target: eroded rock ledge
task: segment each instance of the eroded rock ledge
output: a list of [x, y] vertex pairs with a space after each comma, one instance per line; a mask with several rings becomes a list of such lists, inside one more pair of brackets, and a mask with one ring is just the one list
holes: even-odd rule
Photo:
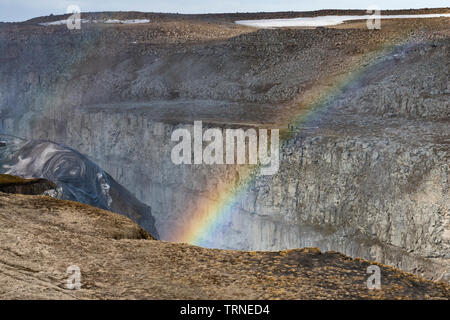
[[0, 192], [9, 193], [21, 194], [36, 195], [42, 195], [47, 191], [52, 190], [56, 188], [56, 184], [48, 180], [44, 179], [25, 179], [18, 177], [6, 174], [0, 174]]

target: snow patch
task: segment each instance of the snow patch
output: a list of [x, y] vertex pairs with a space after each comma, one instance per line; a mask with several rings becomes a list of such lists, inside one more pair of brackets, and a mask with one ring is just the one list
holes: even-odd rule
[[122, 20], [113, 19], [109, 19], [104, 22], [104, 23], [111, 24], [116, 24], [114, 23], [121, 24], [138, 24], [147, 23], [151, 21], [147, 19], [140, 19]]
[[[60, 20], [51, 22], [39, 23], [39, 25], [46, 26], [63, 25], [67, 25], [68, 20], [67, 19], [65, 20]], [[72, 22], [71, 23], [75, 22], [76, 23], [86, 23], [90, 22], [89, 20], [85, 19], [74, 19], [70, 21]]]
[[[95, 23], [116, 24], [137, 24], [148, 23], [151, 21], [147, 19], [135, 19], [125, 20], [109, 19], [105, 21], [94, 20], [84, 19], [75, 19], [74, 21], [77, 23]], [[67, 25], [68, 20], [67, 19], [65, 20], [61, 20], [49, 22], [39, 23], [39, 25], [45, 26], [66, 25]]]
[[450, 17], [450, 14], [445, 13], [441, 14], [429, 14], [407, 15], [382, 15], [378, 16], [374, 15], [346, 16], [329, 16], [307, 17], [284, 19], [273, 19], [251, 20], [241, 20], [235, 21], [236, 24], [253, 27], [265, 28], [282, 27], [316, 27], [338, 25], [344, 23], [345, 21], [364, 20], [377, 18], [384, 19], [397, 19], [420, 18], [429, 18]]

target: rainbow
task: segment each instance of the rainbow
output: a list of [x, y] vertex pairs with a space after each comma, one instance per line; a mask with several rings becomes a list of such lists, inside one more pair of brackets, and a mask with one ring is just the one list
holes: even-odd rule
[[[171, 231], [173, 241], [187, 243], [202, 246], [207, 246], [209, 238], [228, 221], [228, 217], [232, 214], [237, 203], [244, 197], [249, 186], [257, 177], [258, 168], [254, 169], [240, 176], [240, 183], [236, 186], [230, 183], [222, 185], [210, 192], [199, 197], [191, 207], [186, 208], [186, 220], [181, 223]], [[290, 120], [289, 122], [298, 129], [319, 111], [326, 107], [328, 101], [339, 95], [343, 88], [356, 81], [373, 66], [377, 57], [382, 57], [394, 47], [403, 41], [399, 41], [395, 43], [387, 43], [383, 45], [372, 55], [352, 68], [345, 75], [340, 78], [330, 79], [331, 85], [324, 90], [317, 90], [305, 105], [298, 109], [296, 113], [292, 114], [287, 114], [285, 118]], [[68, 68], [76, 67], [78, 62], [85, 56], [89, 55], [91, 49], [95, 48], [95, 44], [101, 37], [101, 31], [87, 40], [83, 45], [73, 52], [73, 56]], [[49, 92], [43, 91], [41, 99], [43, 102], [42, 114], [57, 112], [54, 109], [53, 99], [60, 97], [53, 92], [64, 92], [64, 90], [60, 89]], [[365, 67], [360, 67], [363, 63]]]
[[[240, 182], [238, 186], [234, 186], [229, 183], [225, 184], [206, 195], [201, 196], [192, 208], [187, 208], [187, 220], [173, 232], [176, 242], [181, 242], [201, 246], [210, 246], [208, 240], [227, 222], [235, 207], [246, 193], [250, 184], [256, 179], [258, 170], [253, 170], [240, 177]], [[356, 82], [376, 65], [377, 60], [390, 52], [393, 48], [406, 42], [406, 39], [393, 43], [386, 43], [356, 66], [343, 76], [339, 78], [332, 79], [333, 85], [328, 87], [328, 89], [314, 92], [310, 101], [295, 114], [288, 115], [287, 119], [294, 119], [289, 123], [294, 125], [297, 130], [301, 128], [307, 121], [319, 111], [324, 109], [329, 101], [341, 94], [344, 88]], [[283, 140], [281, 138], [280, 145]]]

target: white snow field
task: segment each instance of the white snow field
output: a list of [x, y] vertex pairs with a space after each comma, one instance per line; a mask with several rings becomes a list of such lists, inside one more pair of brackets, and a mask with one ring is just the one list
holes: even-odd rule
[[[57, 20], [59, 21], [55, 21], [49, 22], [39, 23], [39, 25], [46, 26], [62, 25], [66, 25], [68, 20]], [[84, 19], [74, 19], [73, 22], [77, 23], [81, 22], [82, 23], [88, 23], [91, 21]]]
[[338, 25], [344, 23], [345, 21], [362, 20], [373, 19], [377, 18], [384, 19], [397, 19], [420, 18], [429, 18], [450, 17], [450, 14], [443, 13], [441, 14], [429, 14], [407, 15], [371, 15], [349, 16], [328, 16], [306, 17], [283, 19], [273, 19], [251, 20], [239, 20], [234, 22], [237, 24], [253, 27], [264, 28], [289, 27], [314, 27]]
[[147, 19], [140, 19], [124, 20], [111, 19], [107, 20], [103, 23], [111, 23], [128, 24], [136, 24], [147, 23], [151, 21]]
[[[147, 23], [151, 21], [147, 19], [137, 19], [125, 20], [109, 19], [105, 21], [94, 20], [82, 19], [75, 19], [74, 22], [89, 23], [96, 23], [117, 24], [138, 24]], [[58, 20], [58, 21], [39, 23], [39, 24], [43, 26], [62, 25], [66, 25], [68, 20]]]

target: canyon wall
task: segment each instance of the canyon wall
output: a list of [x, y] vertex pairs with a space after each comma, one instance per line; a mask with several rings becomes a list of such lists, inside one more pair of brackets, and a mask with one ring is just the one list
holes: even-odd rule
[[[1, 132], [27, 137], [48, 139], [62, 143], [86, 155], [151, 208], [159, 235], [164, 240], [178, 240], [180, 232], [220, 205], [220, 195], [240, 188], [233, 205], [212, 230], [198, 239], [200, 244], [209, 247], [255, 250], [274, 250], [311, 246], [386, 263], [429, 278], [450, 280], [449, 145], [449, 37], [423, 35], [372, 58], [366, 68], [363, 57], [390, 35], [359, 30], [268, 30], [251, 32], [230, 27], [233, 37], [217, 42], [208, 39], [188, 44], [160, 44], [150, 35], [151, 43], [145, 42], [148, 33], [119, 29], [122, 34], [115, 39], [109, 30], [80, 33], [77, 40], [66, 35], [50, 41], [52, 32], [35, 42], [46, 44], [41, 54], [18, 50], [18, 59], [12, 59], [17, 41], [11, 40], [1, 48], [11, 56], [10, 64], [2, 65], [3, 80], [0, 84]], [[292, 108], [305, 102], [316, 86], [327, 86], [330, 76], [352, 71], [355, 65], [363, 69], [362, 75], [334, 95], [282, 141], [280, 153], [280, 170], [275, 176], [258, 176], [246, 183], [247, 166], [174, 165], [169, 156], [174, 143], [170, 139], [173, 129], [192, 126], [194, 120], [203, 120], [207, 126], [225, 128], [227, 124], [277, 127], [282, 121], [280, 106], [287, 103]], [[252, 115], [241, 110], [251, 110], [255, 102], [259, 106]], [[70, 45], [86, 48], [70, 50]], [[137, 38], [137, 46], [129, 45]]]

